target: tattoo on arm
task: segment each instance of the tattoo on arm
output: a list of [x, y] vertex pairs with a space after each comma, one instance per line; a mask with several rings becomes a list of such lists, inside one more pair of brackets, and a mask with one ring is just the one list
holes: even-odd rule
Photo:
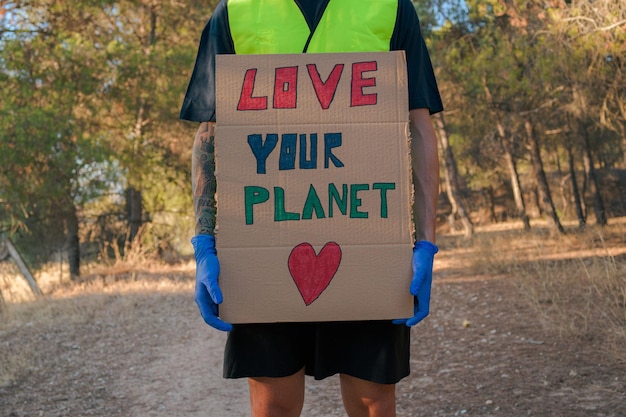
[[214, 123], [203, 122], [200, 126], [194, 140], [192, 160], [192, 186], [195, 221], [195, 234], [208, 234], [213, 235], [215, 230], [216, 208], [215, 194], [216, 190], [214, 148]]

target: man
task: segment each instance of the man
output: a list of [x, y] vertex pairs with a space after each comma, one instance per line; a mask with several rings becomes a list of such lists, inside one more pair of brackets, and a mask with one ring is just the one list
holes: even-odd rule
[[[349, 417], [395, 417], [395, 384], [409, 374], [410, 328], [428, 315], [435, 243], [435, 213], [439, 184], [437, 150], [430, 114], [443, 110], [431, 64], [420, 30], [419, 22], [410, 0], [227, 0], [219, 3], [202, 34], [197, 59], [181, 112], [181, 119], [202, 122], [195, 138], [192, 167], [196, 236], [192, 239], [197, 262], [195, 298], [204, 320], [214, 328], [229, 332], [225, 350], [224, 373], [225, 378], [248, 377], [253, 417], [298, 417], [303, 407], [305, 374], [318, 379], [339, 373], [343, 402]], [[381, 51], [404, 50], [407, 57], [413, 178], [415, 193], [416, 240], [413, 257], [414, 277], [409, 290], [415, 297], [415, 315], [411, 318], [386, 321], [311, 323], [283, 323], [232, 325], [219, 319], [218, 310], [222, 295], [218, 285], [219, 263], [215, 249], [215, 189], [213, 139], [215, 116], [215, 54], [229, 54]]]

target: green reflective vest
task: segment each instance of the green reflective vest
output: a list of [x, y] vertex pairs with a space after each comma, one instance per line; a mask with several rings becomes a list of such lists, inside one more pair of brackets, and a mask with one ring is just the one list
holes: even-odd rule
[[363, 52], [388, 51], [396, 20], [398, 0], [330, 0], [318, 25], [312, 35], [304, 17], [294, 0], [228, 0], [227, 4], [229, 24], [236, 54], [274, 54], [330, 52]]

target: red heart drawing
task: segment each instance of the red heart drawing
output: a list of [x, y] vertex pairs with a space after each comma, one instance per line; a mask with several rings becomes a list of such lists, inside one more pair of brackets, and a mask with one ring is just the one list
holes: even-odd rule
[[304, 301], [307, 306], [314, 302], [327, 287], [337, 271], [341, 262], [342, 254], [340, 246], [334, 242], [327, 242], [317, 256], [311, 244], [305, 242], [298, 245], [292, 249], [288, 261], [288, 267], [291, 275]]

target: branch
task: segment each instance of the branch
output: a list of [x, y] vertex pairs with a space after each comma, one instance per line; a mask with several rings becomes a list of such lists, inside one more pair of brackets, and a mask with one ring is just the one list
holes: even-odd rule
[[563, 18], [562, 21], [565, 22], [573, 21], [578, 20], [586, 20], [594, 24], [594, 26], [598, 26], [597, 25], [594, 19], [584, 16], [574, 16], [576, 17]]
[[606, 27], [597, 29], [599, 31], [604, 31], [613, 29], [615, 27], [620, 26], [624, 24], [626, 24], [626, 19], [624, 19], [620, 21]]
[[531, 114], [536, 113], [554, 104], [557, 100], [558, 99], [550, 99], [541, 105], [533, 109], [517, 112], [521, 116], [525, 116]]
[[42, 29], [38, 30], [13, 29], [0, 29], [0, 35], [1, 37], [4, 33], [21, 34], [49, 34], [50, 32], [46, 30]]
[[598, 28], [598, 26], [595, 20], [591, 18], [584, 16], [574, 16], [576, 17], [565, 18], [561, 20], [564, 22], [574, 21], [579, 20], [584, 20], [592, 23], [595, 29], [595, 31], [607, 31], [619, 26], [626, 24], [626, 19], [616, 22], [608, 26]]

